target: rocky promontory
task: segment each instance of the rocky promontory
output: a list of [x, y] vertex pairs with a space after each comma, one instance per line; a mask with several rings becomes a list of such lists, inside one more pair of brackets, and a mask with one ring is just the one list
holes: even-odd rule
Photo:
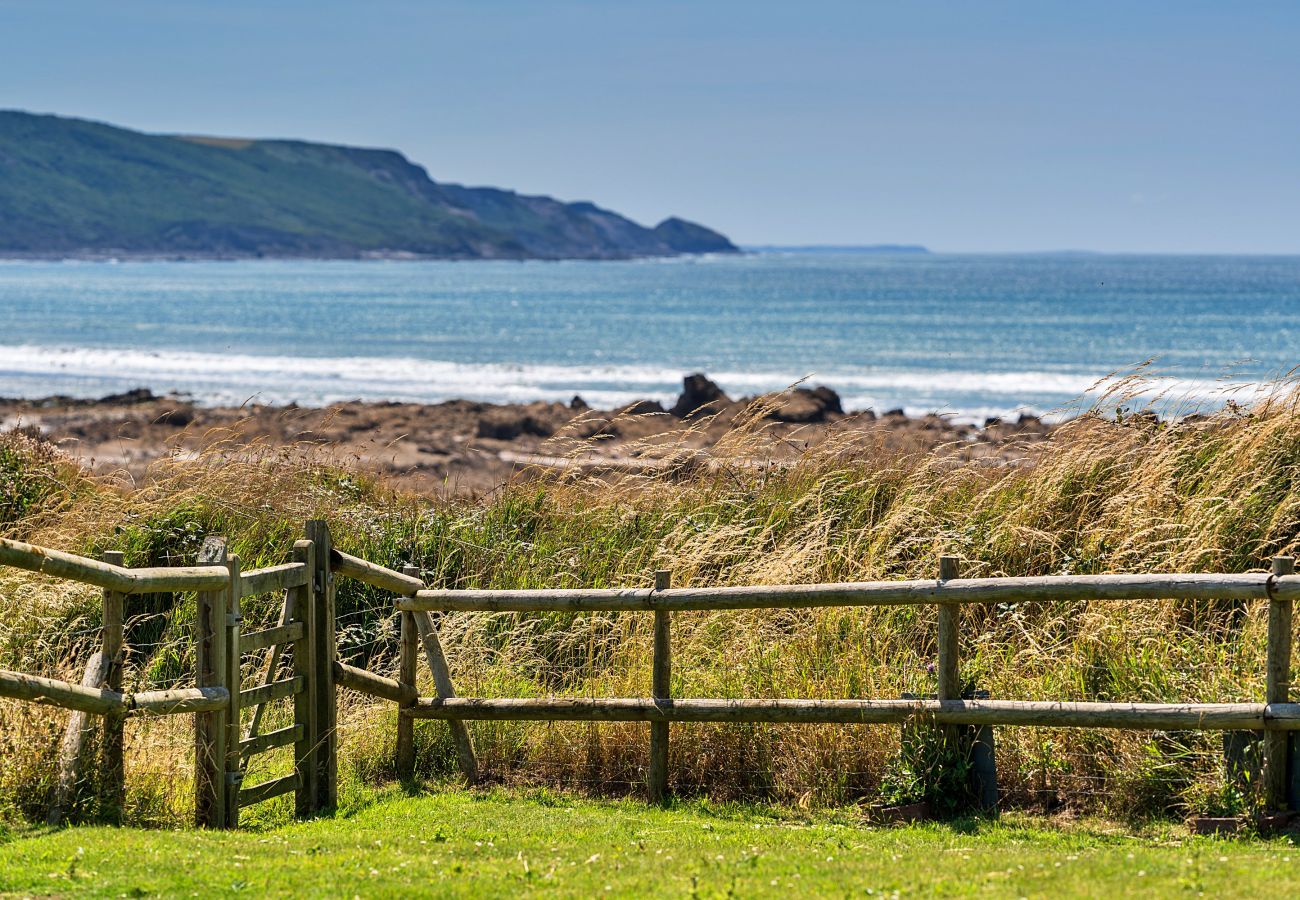
[[650, 228], [589, 202], [569, 202], [489, 187], [470, 187], [431, 180], [426, 170], [395, 151], [284, 140], [266, 140], [147, 134], [96, 122], [16, 111], [0, 111], [0, 257], [96, 257], [237, 258], [254, 257], [512, 259], [609, 259], [740, 252], [723, 234], [674, 216]]

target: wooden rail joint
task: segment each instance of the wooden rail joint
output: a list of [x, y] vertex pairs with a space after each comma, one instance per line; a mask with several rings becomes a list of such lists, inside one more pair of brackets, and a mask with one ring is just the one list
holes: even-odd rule
[[329, 555], [329, 566], [332, 571], [400, 596], [408, 597], [423, 589], [425, 585], [420, 579], [356, 557], [331, 547]]
[[343, 687], [406, 706], [413, 704], [418, 698], [418, 691], [412, 686], [335, 660], [333, 666], [336, 683]]
[[102, 716], [122, 716], [138, 714], [168, 715], [218, 709], [229, 700], [229, 692], [223, 687], [194, 688], [126, 693], [106, 688], [94, 688], [65, 681], [0, 670], [0, 696], [40, 703]]

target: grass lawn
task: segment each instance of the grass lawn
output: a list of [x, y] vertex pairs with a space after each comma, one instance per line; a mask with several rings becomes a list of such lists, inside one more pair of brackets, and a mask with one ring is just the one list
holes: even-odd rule
[[1242, 895], [1300, 897], [1300, 847], [1291, 840], [1189, 838], [1174, 827], [1133, 834], [1097, 824], [1061, 826], [1023, 816], [892, 828], [868, 827], [843, 814], [800, 817], [786, 811], [692, 803], [661, 810], [633, 802], [598, 802], [548, 794], [442, 792], [410, 797], [391, 790], [351, 815], [235, 833], [176, 832], [87, 827], [9, 836], [0, 848], [0, 892], [9, 895], [268, 895], [383, 896], [438, 895], [509, 896], [528, 891], [563, 896], [619, 895], [768, 896], [787, 895], [988, 895], [1017, 897]]

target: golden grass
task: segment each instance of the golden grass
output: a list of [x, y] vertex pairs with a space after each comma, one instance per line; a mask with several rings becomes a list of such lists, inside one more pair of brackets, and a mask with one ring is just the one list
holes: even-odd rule
[[[969, 575], [1260, 570], [1274, 554], [1293, 553], [1300, 535], [1300, 397], [1287, 382], [1256, 403], [1170, 424], [1141, 413], [1116, 415], [1134, 384], [1118, 383], [1106, 411], [1087, 411], [1056, 430], [1041, 446], [1011, 449], [995, 460], [969, 460], [956, 448], [894, 451], [874, 428], [845, 428], [805, 447], [778, 440], [752, 415], [705, 455], [690, 428], [637, 449], [676, 464], [617, 477], [572, 473], [524, 478], [478, 500], [437, 500], [396, 493], [369, 475], [327, 465], [308, 448], [241, 447], [219, 441], [201, 458], [160, 464], [146, 485], [128, 486], [90, 478], [13, 437], [7, 445], [23, 478], [56, 485], [1, 528], [26, 539], [83, 552], [123, 548], [132, 566], [190, 559], [206, 533], [226, 533], [247, 568], [282, 561], [309, 516], [328, 518], [340, 548], [385, 565], [415, 563], [433, 585], [460, 587], [649, 585], [653, 569], [670, 568], [676, 585], [824, 582], [932, 576], [940, 553], [959, 554]], [[963, 611], [963, 679], [1004, 699], [1259, 700], [1263, 682], [1263, 608], [1249, 603], [1131, 603], [1085, 605], [1009, 604]], [[879, 609], [689, 613], [674, 617], [674, 692], [681, 696], [886, 697], [933, 691], [934, 611]], [[1147, 815], [1204, 810], [1228, 803], [1214, 736], [1004, 728], [998, 733], [1000, 778], [1013, 804]], [[439, 624], [461, 694], [492, 696], [642, 696], [649, 690], [650, 621], [647, 616], [447, 614]], [[673, 729], [672, 769], [678, 791], [812, 803], [868, 801], [904, 777], [896, 730], [881, 727], [683, 726]], [[483, 723], [472, 726], [486, 772], [498, 780], [576, 785], [599, 791], [635, 790], [647, 756], [645, 726]], [[75, 676], [97, 617], [95, 595], [12, 573], [0, 579], [0, 667]], [[0, 705], [0, 815], [31, 816], [38, 810], [57, 741], [57, 716]], [[166, 597], [137, 608], [129, 676], [143, 683], [189, 671], [188, 599]], [[380, 670], [392, 665], [390, 598], [346, 581], [339, 596], [342, 655]], [[345, 771], [355, 782], [389, 777], [394, 716], [347, 694], [344, 699]], [[181, 768], [172, 769], [170, 801], [134, 786], [138, 814], [152, 822], [181, 817], [189, 787]], [[446, 775], [454, 758], [443, 725], [418, 725], [421, 773]], [[186, 745], [184, 729], [140, 746], [138, 765]], [[556, 452], [586, 454], [587, 444], [559, 439]], [[271, 617], [269, 601], [249, 614]]]

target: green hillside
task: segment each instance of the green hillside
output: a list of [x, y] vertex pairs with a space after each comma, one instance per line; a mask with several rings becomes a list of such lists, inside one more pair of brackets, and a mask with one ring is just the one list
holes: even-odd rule
[[398, 152], [276, 140], [245, 140], [149, 135], [94, 122], [0, 110], [0, 255], [55, 255], [111, 252], [176, 255], [353, 257], [374, 254], [409, 254], [447, 258], [621, 258], [695, 252], [735, 252], [727, 238], [700, 226], [670, 218], [653, 230], [589, 203], [571, 203], [495, 189], [438, 184]]

